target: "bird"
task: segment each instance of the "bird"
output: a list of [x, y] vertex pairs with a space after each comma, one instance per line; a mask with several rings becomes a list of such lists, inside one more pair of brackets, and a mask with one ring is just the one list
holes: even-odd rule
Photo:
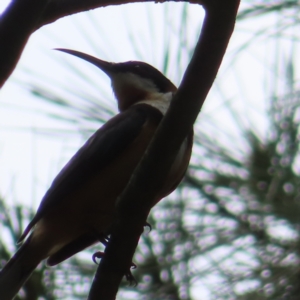
[[[54, 266], [99, 241], [105, 243], [113, 218], [116, 200], [125, 188], [130, 178], [152, 139], [160, 123], [167, 111], [173, 97], [177, 90], [176, 86], [158, 70], [145, 62], [131, 61], [116, 63], [105, 61], [82, 52], [68, 49], [58, 48], [57, 50], [80, 58], [94, 65], [104, 72], [110, 79], [113, 92], [117, 101], [119, 113], [109, 120], [93, 134], [62, 169], [55, 178], [43, 197], [35, 215], [24, 231], [19, 240], [20, 247], [0, 272], [0, 294], [2, 300], [9, 300], [14, 298], [39, 263], [46, 259], [49, 266]], [[193, 128], [181, 145], [174, 162], [161, 188], [158, 192], [153, 202], [155, 204], [175, 190], [185, 174], [190, 160], [193, 142]]]

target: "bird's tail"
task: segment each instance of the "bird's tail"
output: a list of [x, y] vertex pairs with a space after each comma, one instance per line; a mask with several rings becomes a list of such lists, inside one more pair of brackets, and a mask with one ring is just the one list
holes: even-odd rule
[[15, 297], [22, 286], [39, 263], [40, 259], [33, 254], [35, 253], [31, 253], [30, 244], [30, 236], [19, 249], [16, 253], [8, 262], [0, 272], [0, 300], [10, 300]]

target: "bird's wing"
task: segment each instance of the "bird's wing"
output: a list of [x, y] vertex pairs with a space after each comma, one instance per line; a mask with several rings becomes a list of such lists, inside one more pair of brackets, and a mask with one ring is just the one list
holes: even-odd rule
[[49, 212], [67, 195], [86, 182], [92, 176], [113, 161], [139, 134], [147, 120], [152, 119], [158, 124], [162, 118], [162, 114], [157, 109], [145, 104], [131, 106], [131, 108], [117, 115], [111, 119], [92, 135], [89, 139], [78, 151], [59, 173], [46, 193], [42, 200], [35, 216], [26, 228], [19, 240], [20, 243], [23, 240], [33, 227], [43, 216], [46, 211]]

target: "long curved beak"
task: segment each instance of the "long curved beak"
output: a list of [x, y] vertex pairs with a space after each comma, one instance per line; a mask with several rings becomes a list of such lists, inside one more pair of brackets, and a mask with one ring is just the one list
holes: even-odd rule
[[58, 48], [57, 48], [53, 50], [56, 50], [61, 51], [72, 55], [80, 58], [91, 63], [99, 68], [105, 73], [109, 76], [113, 73], [115, 64], [113, 63], [98, 59], [98, 58], [92, 56], [78, 51], [68, 49]]

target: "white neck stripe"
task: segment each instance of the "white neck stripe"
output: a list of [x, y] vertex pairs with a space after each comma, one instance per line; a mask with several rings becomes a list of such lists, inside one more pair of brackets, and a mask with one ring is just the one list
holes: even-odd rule
[[164, 115], [165, 115], [169, 107], [172, 97], [172, 93], [170, 92], [165, 94], [159, 93], [154, 94], [156, 95], [150, 95], [153, 97], [148, 97], [150, 98], [138, 102], [133, 105], [143, 104], [146, 104], [151, 106], [157, 109]]

